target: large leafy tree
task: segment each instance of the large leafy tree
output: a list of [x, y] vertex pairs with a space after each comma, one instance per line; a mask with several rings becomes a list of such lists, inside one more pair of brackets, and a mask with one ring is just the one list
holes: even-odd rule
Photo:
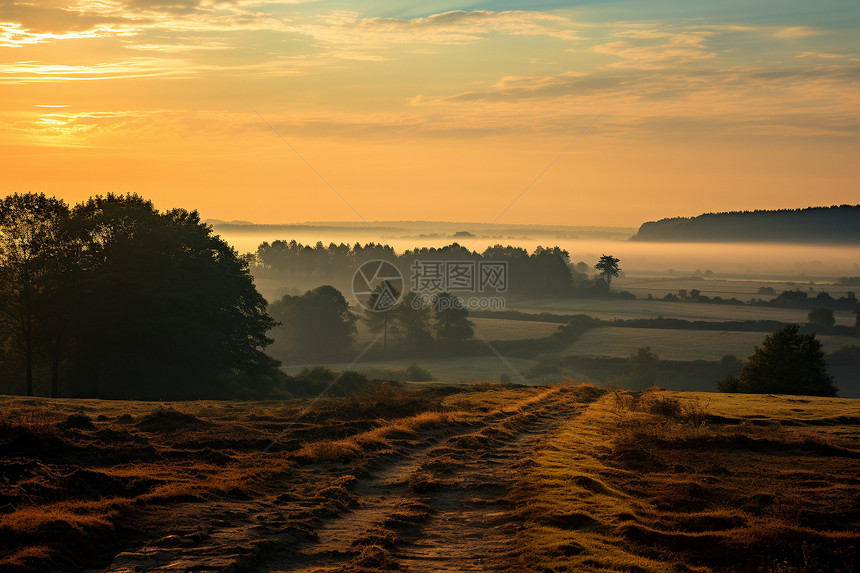
[[82, 313], [77, 322], [78, 380], [89, 383], [86, 394], [104, 396], [122, 395], [145, 398], [190, 398], [219, 393], [213, 386], [218, 376], [230, 372], [269, 373], [276, 363], [261, 351], [272, 341], [265, 334], [276, 323], [267, 313], [267, 302], [256, 290], [246, 261], [200, 220], [198, 213], [178, 209], [159, 213], [150, 202], [137, 195], [96, 196], [73, 209], [73, 219], [84, 242], [81, 259], [82, 274]]
[[[20, 351], [23, 364], [25, 394], [33, 395], [34, 369], [37, 348], [40, 338], [53, 344], [49, 353], [55, 366], [59, 361], [59, 339], [57, 331], [49, 332], [50, 326], [58, 329], [62, 326], [63, 301], [60, 294], [64, 289], [62, 276], [69, 268], [68, 248], [71, 241], [68, 235], [69, 209], [63, 201], [40, 194], [12, 194], [0, 201], [0, 311], [14, 350]], [[56, 394], [57, 368], [53, 370], [52, 393]]]
[[745, 362], [738, 378], [728, 377], [719, 383], [719, 388], [723, 391], [751, 393], [765, 393], [820, 396], [835, 396], [837, 391], [832, 377], [828, 375], [824, 352], [821, 344], [813, 334], [800, 334], [798, 324], [790, 324], [766, 337], [763, 342]]
[[306, 361], [338, 354], [350, 346], [357, 331], [356, 327], [357, 317], [349, 308], [349, 304], [341, 292], [332, 286], [324, 285], [297, 296], [286, 295], [270, 306], [271, 316], [281, 324], [273, 330], [275, 346], [292, 360]]

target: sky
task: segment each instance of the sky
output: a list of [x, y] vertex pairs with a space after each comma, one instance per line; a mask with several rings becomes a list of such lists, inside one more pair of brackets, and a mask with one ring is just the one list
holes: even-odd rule
[[198, 209], [205, 218], [258, 222], [430, 220], [548, 224], [638, 226], [642, 221], [707, 212], [860, 203], [860, 2], [651, 0], [448, 2], [193, 0], [0, 0], [0, 189], [4, 193], [39, 191], [75, 203], [95, 194], [136, 192], [152, 199], [159, 208]]

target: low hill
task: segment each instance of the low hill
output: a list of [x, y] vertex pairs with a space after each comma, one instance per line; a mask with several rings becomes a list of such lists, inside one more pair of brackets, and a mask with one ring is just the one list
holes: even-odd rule
[[685, 217], [669, 218], [643, 223], [631, 240], [646, 241], [725, 242], [766, 242], [860, 244], [860, 205], [843, 205], [827, 207], [812, 207], [801, 209], [763, 210], [716, 213], [706, 213], [693, 218]]

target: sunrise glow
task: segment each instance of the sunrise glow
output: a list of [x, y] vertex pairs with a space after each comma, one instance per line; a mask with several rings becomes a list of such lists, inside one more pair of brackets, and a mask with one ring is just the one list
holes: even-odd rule
[[[11, 1], [0, 4], [0, 51], [2, 184], [6, 192], [42, 191], [73, 202], [107, 191], [143, 193], [161, 207], [198, 208], [205, 217], [275, 223], [314, 220], [356, 220], [355, 210], [368, 220], [492, 220], [570, 144], [570, 148], [504, 216], [503, 222], [634, 226], [650, 218], [726, 210], [851, 203], [858, 199], [860, 100], [860, 53], [855, 36], [860, 10], [854, 2], [828, 2], [813, 9], [803, 2], [716, 3], [660, 2], [418, 3], [263, 1], [251, 0], [47, 0], [39, 3]], [[343, 196], [342, 200], [278, 137], [278, 133]]]

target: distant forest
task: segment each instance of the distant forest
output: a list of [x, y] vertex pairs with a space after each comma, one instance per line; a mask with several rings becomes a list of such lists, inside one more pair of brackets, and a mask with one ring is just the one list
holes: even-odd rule
[[648, 241], [736, 242], [840, 243], [860, 244], [860, 205], [842, 205], [838, 206], [796, 209], [744, 211], [719, 213], [707, 213], [691, 218], [685, 217], [669, 218], [643, 223], [631, 240]]
[[397, 266], [408, 288], [415, 261], [494, 261], [507, 263], [507, 295], [539, 298], [548, 297], [633, 297], [628, 293], [611, 292], [609, 283], [599, 275], [590, 277], [586, 274], [595, 269], [584, 262], [573, 264], [568, 252], [558, 247], [538, 247], [531, 252], [519, 247], [495, 245], [479, 253], [455, 243], [441, 248], [415, 248], [398, 255], [391, 246], [373, 243], [348, 245], [344, 243], [324, 245], [321, 241], [312, 246], [292, 241], [276, 240], [271, 243], [263, 242], [254, 253], [246, 256], [254, 275], [262, 277], [311, 281], [320, 284], [348, 283], [359, 266], [366, 261], [385, 260]]

